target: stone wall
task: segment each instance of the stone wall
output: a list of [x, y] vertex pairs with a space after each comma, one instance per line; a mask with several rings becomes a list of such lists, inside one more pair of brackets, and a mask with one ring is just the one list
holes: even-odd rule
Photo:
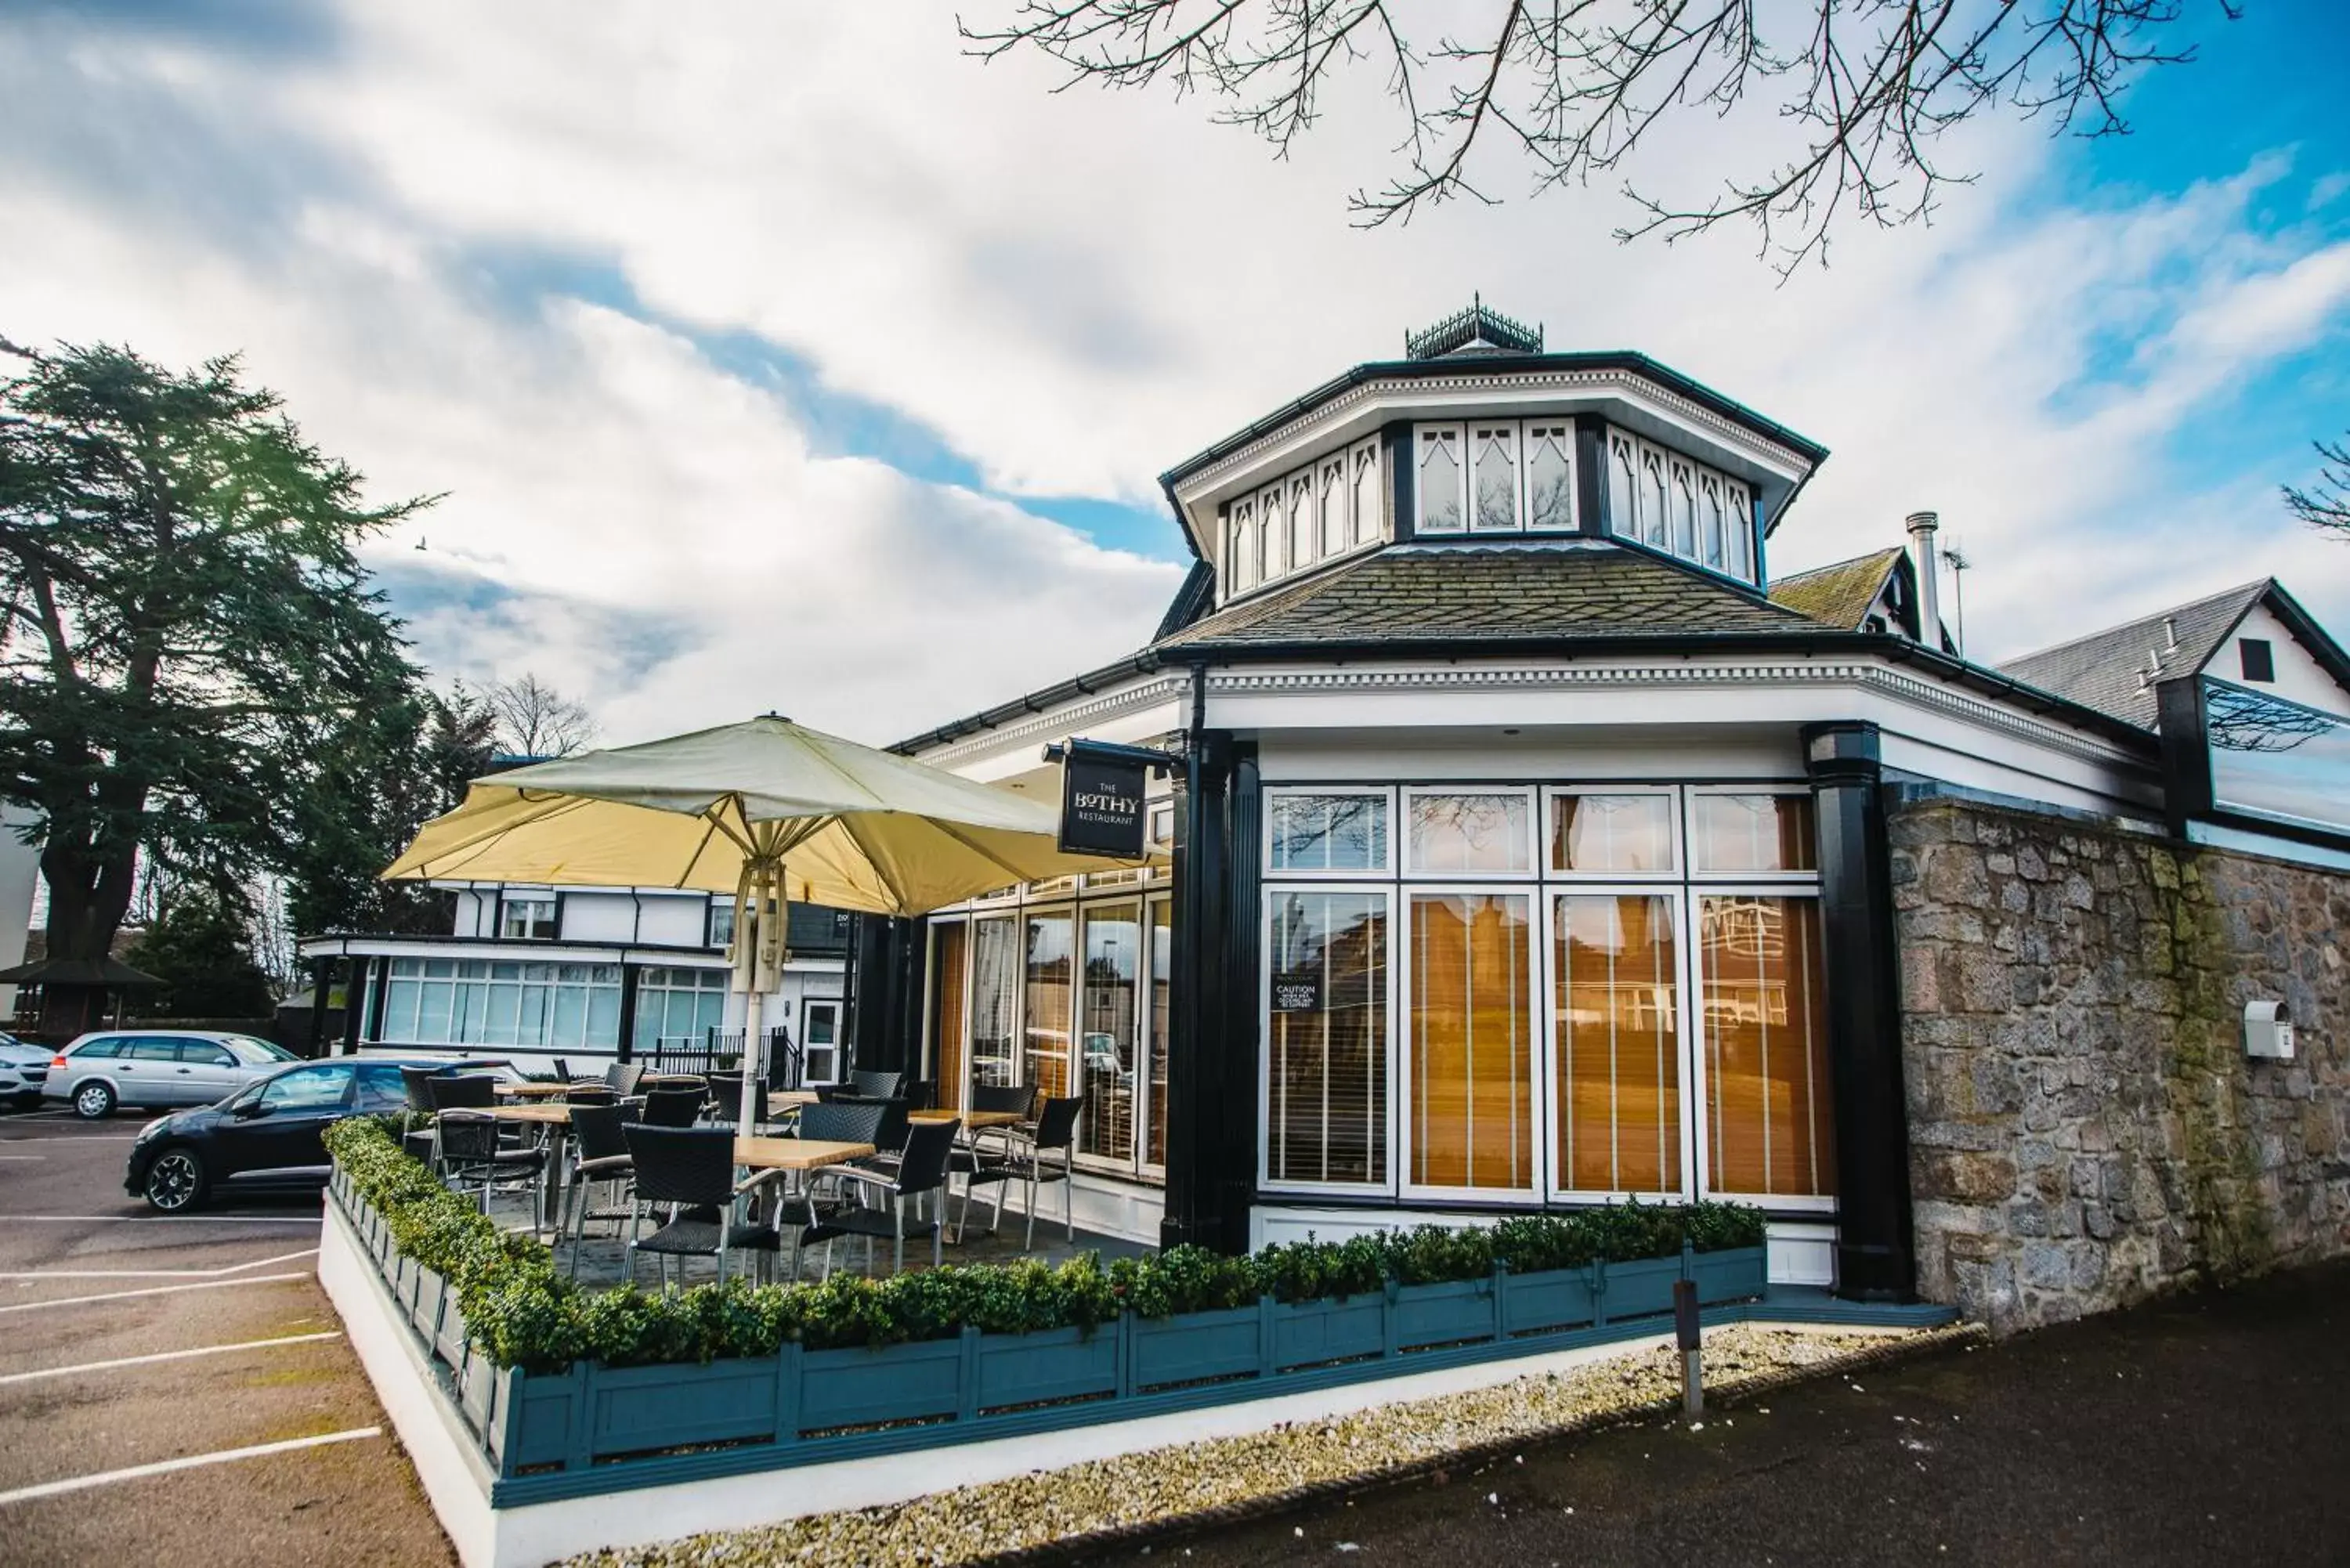
[[[1919, 1293], [2006, 1333], [2107, 1310], [2178, 1285], [2350, 1251], [2350, 876], [1970, 803], [1931, 800], [1898, 805], [1889, 826], [1905, 1012], [1904, 1041]], [[2298, 1028], [2296, 1061], [2250, 1061], [2241, 1051], [2241, 1009], [2255, 996], [2283, 999]]]

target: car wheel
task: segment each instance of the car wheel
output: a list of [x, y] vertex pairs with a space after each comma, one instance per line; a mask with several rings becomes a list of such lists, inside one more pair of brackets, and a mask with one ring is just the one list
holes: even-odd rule
[[116, 1106], [116, 1096], [109, 1084], [95, 1080], [78, 1086], [75, 1091], [72, 1103], [77, 1115], [85, 1119], [102, 1119], [111, 1115]]
[[177, 1212], [192, 1207], [203, 1198], [206, 1186], [206, 1174], [202, 1159], [192, 1148], [178, 1146], [161, 1152], [150, 1167], [143, 1193], [151, 1206], [166, 1213]]

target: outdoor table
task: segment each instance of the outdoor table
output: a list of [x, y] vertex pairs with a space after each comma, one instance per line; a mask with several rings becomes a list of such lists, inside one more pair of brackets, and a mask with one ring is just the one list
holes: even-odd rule
[[816, 1090], [797, 1090], [771, 1091], [767, 1099], [771, 1109], [800, 1107], [820, 1102], [820, 1096]]
[[750, 1168], [804, 1172], [870, 1156], [878, 1151], [870, 1143], [809, 1139], [766, 1136], [738, 1136], [735, 1141], [735, 1163]]
[[960, 1111], [950, 1109], [926, 1109], [909, 1112], [909, 1122], [928, 1124], [958, 1123], [971, 1130], [1019, 1125], [1024, 1120], [1020, 1113], [1009, 1111]]
[[511, 1098], [525, 1100], [542, 1099], [559, 1099], [568, 1095], [574, 1085], [568, 1083], [516, 1082], [499, 1084], [497, 1093]]

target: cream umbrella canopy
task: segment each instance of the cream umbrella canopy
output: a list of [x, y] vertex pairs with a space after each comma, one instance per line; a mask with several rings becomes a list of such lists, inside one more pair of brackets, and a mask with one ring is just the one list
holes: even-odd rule
[[473, 784], [458, 808], [427, 824], [405, 852], [380, 874], [384, 879], [473, 880], [577, 886], [665, 887], [732, 894], [735, 899], [734, 982], [746, 991], [743, 1119], [747, 1123], [762, 1075], [761, 1001], [779, 981], [785, 915], [789, 899], [894, 916], [912, 916], [1015, 883], [1138, 864], [1058, 850], [1055, 805], [961, 778], [911, 760], [767, 716], [714, 729], [525, 766]]

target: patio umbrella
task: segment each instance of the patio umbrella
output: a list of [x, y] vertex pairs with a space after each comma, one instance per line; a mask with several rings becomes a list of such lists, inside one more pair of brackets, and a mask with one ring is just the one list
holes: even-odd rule
[[1016, 883], [1138, 864], [1062, 852], [1056, 846], [1057, 807], [771, 716], [684, 735], [533, 764], [474, 782], [458, 808], [429, 823], [382, 877], [387, 879], [461, 879], [579, 886], [664, 887], [733, 894], [735, 899], [734, 982], [746, 993], [743, 1117], [746, 1126], [764, 1064], [760, 1060], [762, 997], [779, 981], [785, 914], [790, 899], [895, 916], [912, 916]]

